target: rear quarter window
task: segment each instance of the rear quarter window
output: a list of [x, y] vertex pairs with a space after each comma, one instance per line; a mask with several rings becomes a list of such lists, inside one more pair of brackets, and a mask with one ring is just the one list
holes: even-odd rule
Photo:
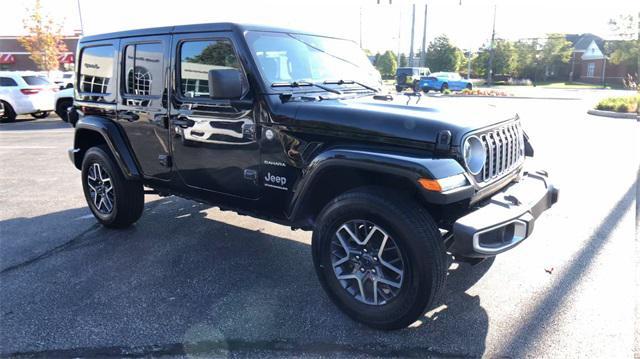
[[80, 65], [80, 76], [78, 80], [78, 90], [83, 101], [115, 102], [115, 47], [111, 45], [98, 45], [96, 46], [86, 47], [81, 50]]

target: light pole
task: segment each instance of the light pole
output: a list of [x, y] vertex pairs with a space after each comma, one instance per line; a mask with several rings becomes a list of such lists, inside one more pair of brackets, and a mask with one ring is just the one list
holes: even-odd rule
[[81, 35], [84, 35], [84, 31], [82, 15], [81, 10], [80, 0], [77, 0], [77, 4], [79, 16], [80, 25], [81, 31]]

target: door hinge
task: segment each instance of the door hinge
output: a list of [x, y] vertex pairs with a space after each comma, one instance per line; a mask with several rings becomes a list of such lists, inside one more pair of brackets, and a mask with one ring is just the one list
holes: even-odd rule
[[171, 167], [172, 165], [172, 157], [169, 155], [163, 154], [158, 156], [158, 159], [161, 165], [167, 167]]

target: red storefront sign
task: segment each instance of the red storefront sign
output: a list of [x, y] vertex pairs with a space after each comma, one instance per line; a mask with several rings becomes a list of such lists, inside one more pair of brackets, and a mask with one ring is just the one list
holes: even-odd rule
[[1, 54], [0, 52], [0, 64], [11, 64], [15, 63], [15, 59], [14, 55], [10, 54]]

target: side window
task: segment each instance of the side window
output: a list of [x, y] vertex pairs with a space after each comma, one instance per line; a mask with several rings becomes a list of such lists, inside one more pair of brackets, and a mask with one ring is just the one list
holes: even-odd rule
[[145, 44], [137, 44], [127, 45], [125, 49], [125, 61], [123, 81], [124, 83], [124, 93], [128, 95], [141, 96], [161, 96], [164, 89], [163, 78], [163, 51], [161, 43], [147, 43]]
[[79, 92], [85, 94], [86, 100], [101, 101], [113, 101], [113, 96], [115, 83], [114, 78], [114, 60], [115, 48], [110, 45], [101, 45], [103, 46], [86, 47], [81, 51], [80, 67]]
[[199, 41], [188, 41], [181, 44], [179, 49], [180, 63], [180, 73], [179, 88], [178, 92], [184, 97], [198, 97], [209, 98], [208, 79], [208, 70], [215, 69], [232, 68], [239, 69], [240, 67], [231, 42], [227, 40], [201, 40]]
[[15, 80], [11, 78], [7, 77], [0, 77], [0, 86], [5, 87], [10, 87], [17, 86], [17, 84]]

